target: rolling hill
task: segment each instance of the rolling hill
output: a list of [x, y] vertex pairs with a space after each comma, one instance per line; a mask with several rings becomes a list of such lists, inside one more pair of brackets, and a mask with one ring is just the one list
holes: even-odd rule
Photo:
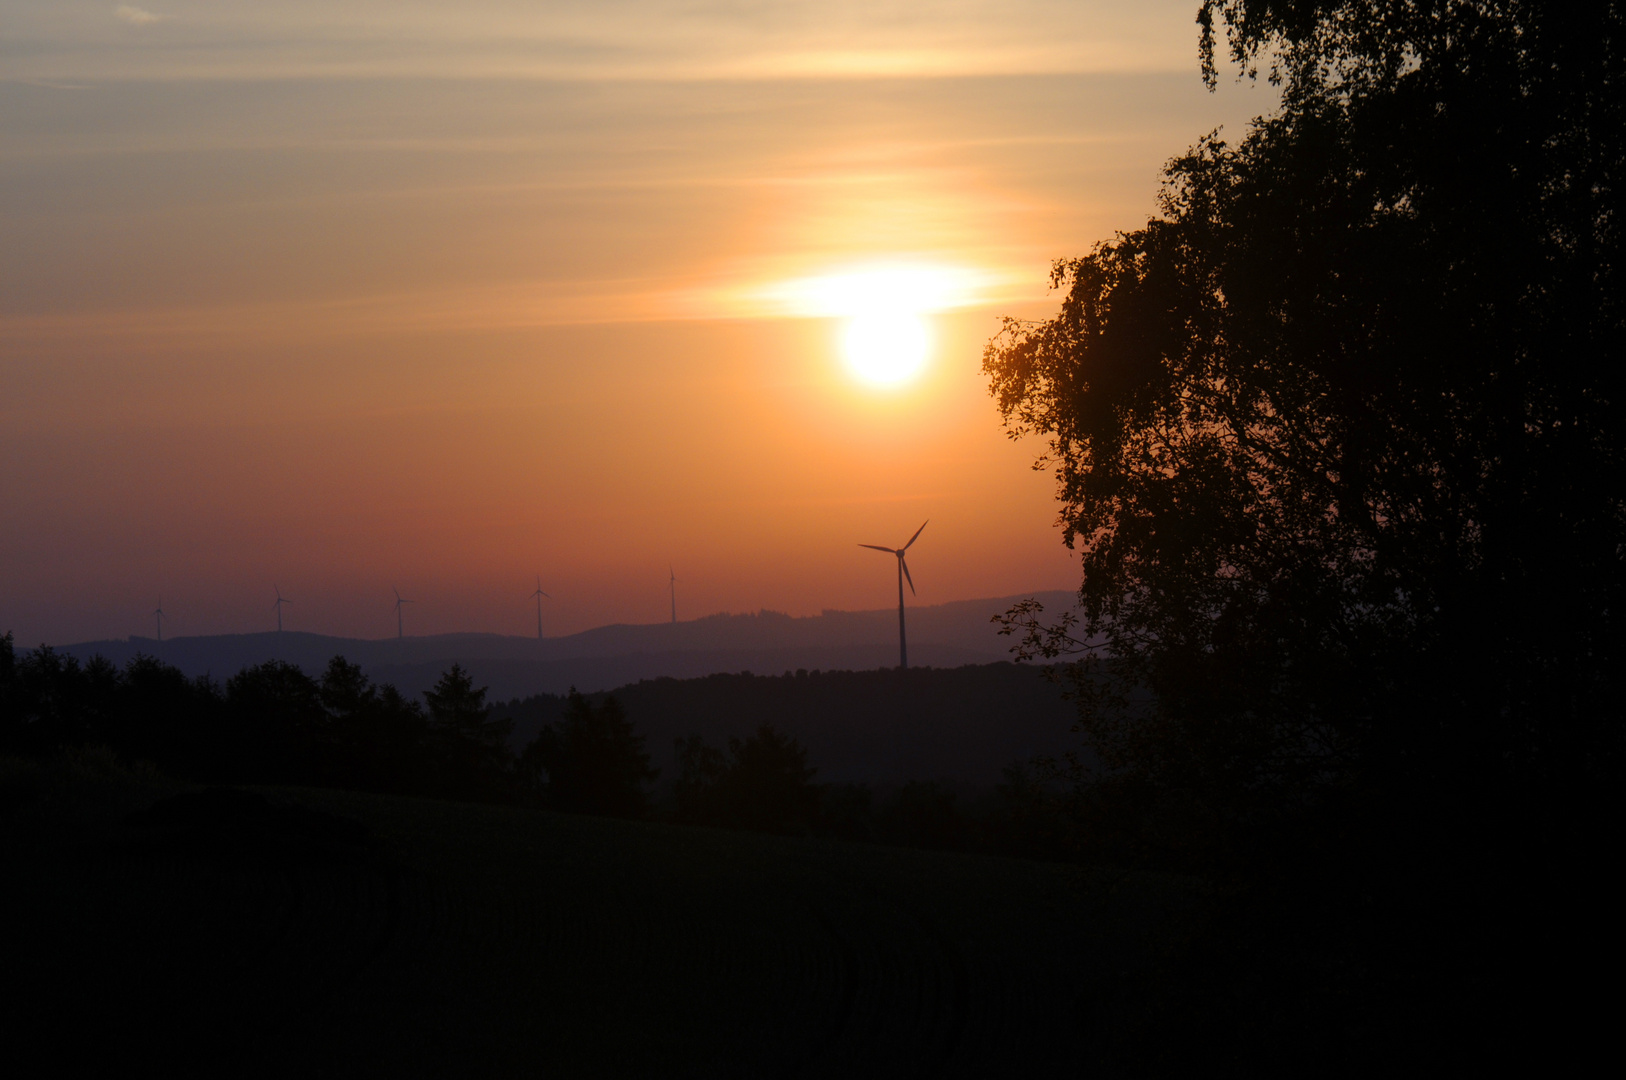
[[[1077, 709], [1041, 671], [1025, 665], [997, 663], [942, 669], [799, 672], [770, 676], [723, 673], [700, 678], [644, 680], [613, 691], [661, 771], [661, 788], [677, 775], [674, 740], [697, 733], [718, 747], [767, 723], [805, 746], [820, 782], [865, 783], [881, 789], [915, 780], [944, 780], [969, 792], [993, 788], [1014, 761], [1081, 750], [1080, 738], [1072, 731]], [[541, 727], [564, 716], [565, 698], [541, 695], [500, 705], [499, 714], [515, 720], [512, 742], [516, 751], [532, 740]]]
[[73, 1075], [87, 1069], [241, 1076], [982, 1077], [1113, 1073], [1102, 1050], [1123, 1009], [1121, 988], [1151, 957], [1193, 895], [1178, 882], [994, 857], [927, 852], [550, 814], [542, 811], [292, 789], [201, 792], [83, 764], [56, 771], [0, 760], [0, 842], [15, 878], [0, 900], [0, 917], [19, 928], [0, 979], [12, 1004], [0, 1020], [9, 1059], [30, 1075]]
[[[354, 639], [299, 632], [182, 637], [160, 642], [142, 636], [62, 645], [57, 650], [84, 660], [99, 654], [119, 665], [140, 654], [157, 657], [189, 674], [223, 679], [248, 666], [279, 659], [317, 675], [336, 654], [362, 666], [377, 681], [392, 683], [411, 696], [431, 686], [451, 662], [461, 663], [500, 700], [578, 688], [587, 693], [654, 678], [692, 678], [723, 672], [777, 673], [797, 670], [860, 670], [894, 666], [897, 661], [896, 609], [854, 612], [826, 611], [817, 616], [795, 617], [771, 611], [737, 615], [722, 614], [676, 623], [604, 626], [564, 637], [541, 640], [492, 634], [454, 634], [392, 639]], [[989, 621], [1026, 595], [911, 608], [909, 615], [910, 657], [916, 666], [950, 667], [1007, 660], [1011, 642]], [[1055, 612], [1074, 602], [1070, 592], [1029, 593]]]

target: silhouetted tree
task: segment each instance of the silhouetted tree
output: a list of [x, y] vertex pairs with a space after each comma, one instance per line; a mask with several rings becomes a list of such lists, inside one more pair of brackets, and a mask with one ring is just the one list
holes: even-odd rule
[[548, 804], [560, 810], [624, 817], [646, 816], [649, 810], [647, 787], [658, 774], [645, 750], [643, 737], [635, 732], [616, 699], [612, 695], [596, 706], [572, 687], [563, 720], [557, 725], [547, 725], [526, 749], [521, 760], [522, 767], [542, 785]]
[[510, 719], [495, 716], [486, 702], [487, 688], [475, 688], [471, 675], [455, 663], [424, 696], [428, 706], [430, 733], [435, 743], [435, 757], [443, 774], [440, 785], [469, 798], [480, 798], [502, 785], [512, 759], [506, 740], [513, 724]]
[[274, 661], [242, 670], [221, 687], [205, 678], [188, 679], [180, 670], [150, 657], [137, 656], [121, 671], [99, 655], [85, 663], [43, 647], [18, 658], [9, 637], [0, 638], [0, 751], [40, 755], [80, 747], [103, 746], [124, 759], [146, 761], [179, 778], [207, 782], [298, 783], [397, 793], [500, 801], [515, 798], [506, 741], [509, 720], [490, 718], [483, 696], [460, 667], [449, 670], [431, 694], [438, 710], [433, 727], [422, 706], [405, 699], [393, 686], [374, 686], [359, 667], [335, 656], [319, 682], [292, 664]]
[[236, 732], [235, 758], [226, 769], [227, 776], [258, 781], [309, 783], [320, 782], [324, 770], [319, 759], [328, 747], [328, 716], [322, 703], [319, 685], [295, 665], [280, 661], [270, 661], [245, 669], [227, 680], [225, 688], [227, 704]]
[[35, 751], [52, 748], [68, 739], [67, 733], [76, 723], [78, 684], [81, 673], [76, 659], [58, 654], [49, 647], [42, 647], [26, 655], [14, 668], [12, 697], [14, 712], [10, 726], [12, 747], [25, 751]]
[[319, 684], [319, 697], [324, 708], [337, 721], [342, 722], [359, 715], [376, 705], [378, 699], [376, 690], [359, 665], [350, 663], [342, 656], [333, 656]]
[[9, 631], [0, 639], [0, 709], [7, 709], [0, 716], [8, 720], [11, 715], [9, 710], [14, 701], [14, 691], [16, 675], [16, 662], [13, 632]]
[[205, 676], [190, 680], [180, 670], [153, 657], [136, 656], [115, 679], [109, 664], [104, 684], [110, 696], [117, 694], [117, 714], [107, 719], [109, 742], [128, 756], [158, 763], [174, 774], [189, 779], [205, 777], [227, 766], [236, 739], [226, 723], [220, 689]]
[[428, 721], [421, 706], [406, 699], [392, 686], [375, 687], [360, 667], [337, 655], [331, 660], [320, 682], [320, 699], [329, 717], [332, 749], [327, 782], [369, 790], [426, 794], [435, 793], [437, 768], [429, 738]]
[[674, 741], [679, 773], [674, 785], [675, 812], [678, 820], [691, 823], [718, 824], [714, 810], [714, 792], [729, 763], [720, 749], [705, 742], [701, 735], [694, 734]]
[[679, 820], [772, 832], [804, 831], [812, 824], [818, 807], [820, 790], [812, 781], [817, 771], [806, 764], [807, 751], [797, 741], [764, 724], [747, 739], [729, 737], [727, 754], [705, 744], [699, 735], [677, 741], [676, 747], [681, 770], [675, 792]]
[[0, 640], [0, 751], [14, 752], [22, 748], [24, 738], [21, 689], [18, 684], [18, 673], [12, 632], [8, 631]]
[[1626, 17], [1618, 4], [1237, 0], [1203, 5], [1205, 27], [1224, 22], [1237, 60], [1283, 80], [1283, 106], [1234, 145], [1212, 136], [1168, 167], [1160, 217], [1052, 271], [1065, 296], [1058, 316], [1040, 324], [1010, 322], [985, 353], [985, 369], [1011, 432], [1048, 435], [1068, 542], [1082, 552], [1082, 623], [1048, 628], [1032, 609], [1013, 613], [1035, 652], [1085, 649], [1079, 682], [1085, 728], [1110, 767], [1143, 771], [1169, 798], [1160, 840], [1219, 835], [1355, 783], [1478, 815], [1514, 794], [1521, 804], [1499, 828], [1524, 828], [1596, 781], [1598, 764], [1619, 754], [1626, 599], [1626, 441], [1618, 195], [1626, 117]]
[[505, 719], [493, 718], [486, 702], [487, 688], [475, 688], [471, 676], [458, 664], [453, 664], [432, 689], [424, 692], [432, 724], [441, 730], [494, 749], [504, 748], [512, 724]]
[[1047, 437], [1068, 544], [1081, 552], [1081, 618], [1049, 625], [1031, 604], [1008, 616], [1031, 655], [1071, 656], [1082, 724], [1142, 846], [1185, 865], [1247, 870], [1232, 939], [1211, 951], [1203, 994], [1246, 981], [1256, 993], [1226, 997], [1228, 1013], [1206, 1026], [1181, 1016], [1201, 1061], [1232, 1060], [1240, 1039], [1331, 1068], [1384, 1044], [1370, 1034], [1437, 1000], [1480, 1031], [1526, 1023], [1537, 1004], [1519, 990], [1565, 984], [1553, 971], [1518, 983], [1505, 973], [1577, 951], [1513, 933], [1493, 963], [1477, 945], [1498, 927], [1555, 925], [1552, 895], [1569, 896], [1563, 926], [1603, 926], [1572, 906], [1599, 891], [1586, 877], [1617, 826], [1626, 652], [1626, 305], [1622, 305], [1620, 180], [1626, 161], [1626, 6], [1529, 0], [1203, 0], [1203, 62], [1212, 81], [1219, 32], [1246, 73], [1263, 70], [1282, 87], [1281, 107], [1233, 143], [1211, 135], [1169, 166], [1158, 218], [1053, 268], [1062, 308], [1045, 323], [1008, 322], [983, 362], [1009, 431]]
[[101, 743], [127, 756], [162, 762], [179, 776], [197, 776], [219, 767], [231, 736], [222, 722], [220, 689], [206, 679], [188, 680], [181, 672], [149, 657], [137, 656], [121, 671], [99, 655], [82, 664], [45, 646], [17, 658], [8, 637], [0, 640], [0, 745], [11, 752], [43, 754]]

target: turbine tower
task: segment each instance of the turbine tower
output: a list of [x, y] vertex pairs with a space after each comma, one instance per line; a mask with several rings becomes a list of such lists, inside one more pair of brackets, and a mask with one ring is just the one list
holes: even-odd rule
[[858, 546], [896, 555], [898, 566], [899, 626], [900, 644], [900, 668], [907, 669], [907, 651], [905, 627], [905, 612], [903, 586], [907, 578], [911, 594], [916, 593], [906, 564], [905, 553], [925, 528], [928, 520], [920, 528], [902, 548], [894, 549], [877, 545], [862, 544]]
[[280, 635], [283, 629], [282, 620], [282, 606], [293, 602], [289, 599], [285, 598], [281, 596], [279, 587], [274, 585], [274, 590], [276, 594], [276, 600], [274, 605], [277, 617], [277, 631]]
[[551, 596], [543, 591], [540, 586], [540, 579], [539, 574], [536, 579], [536, 588], [531, 597], [536, 600], [537, 622], [537, 636], [539, 641], [543, 639], [542, 610], [541, 599], [546, 598], [551, 599]]
[[671, 623], [675, 625], [677, 621], [676, 617], [675, 598], [675, 572], [669, 563], [669, 586], [671, 602]]
[[396, 600], [395, 606], [398, 620], [398, 639], [404, 638], [404, 624], [402, 610], [402, 606], [413, 601], [402, 598], [398, 591], [392, 587]]
[[162, 643], [162, 622], [164, 617], [164, 613], [161, 606], [161, 597], [158, 605], [154, 612], [157, 632], [156, 639], [158, 643]]

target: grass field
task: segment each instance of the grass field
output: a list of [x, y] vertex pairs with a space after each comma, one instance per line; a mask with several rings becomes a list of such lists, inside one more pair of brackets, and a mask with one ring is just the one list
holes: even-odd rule
[[1110, 878], [1051, 864], [568, 816], [529, 810], [294, 789], [176, 800], [180, 787], [89, 759], [47, 767], [7, 763], [0, 828], [10, 882], [0, 903], [9, 942], [7, 1046], [61, 1069], [146, 1061], [214, 1075], [577, 1076], [1016, 1076], [1100, 1073], [1092, 1035], [1113, 1021], [1119, 989], [1188, 907], [1174, 882]]

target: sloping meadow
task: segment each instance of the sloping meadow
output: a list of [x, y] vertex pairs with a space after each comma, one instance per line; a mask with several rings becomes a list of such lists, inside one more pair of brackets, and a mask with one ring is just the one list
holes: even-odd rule
[[[1100, 1056], [1091, 1044], [1114, 1019], [1116, 995], [1191, 911], [1194, 894], [1174, 879], [1105, 877], [1054, 864], [552, 814], [544, 811], [298, 789], [196, 790], [103, 763], [42, 765], [9, 761], [0, 833], [17, 877], [2, 899], [7, 926], [24, 927], [4, 976], [19, 1007], [4, 1020], [11, 1052], [60, 1066], [178, 1064], [218, 1074], [565, 1075], [770, 1076], [985, 1076], [1081, 1069]], [[61, 1038], [64, 1017], [73, 1017], [75, 1038]]]

